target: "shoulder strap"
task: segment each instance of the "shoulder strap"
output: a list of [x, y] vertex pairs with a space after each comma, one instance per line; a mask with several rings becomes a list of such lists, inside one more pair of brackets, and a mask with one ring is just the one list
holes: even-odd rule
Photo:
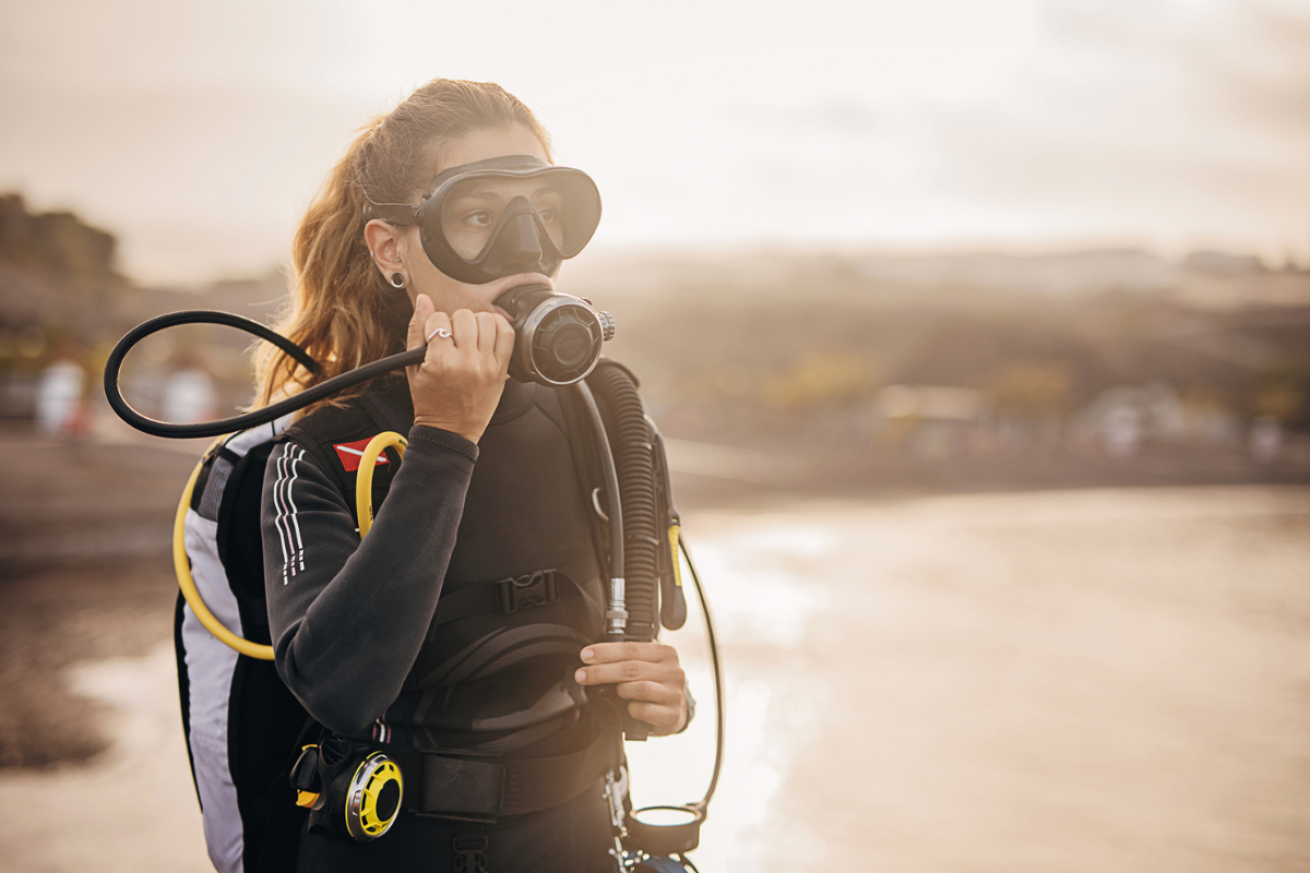
[[606, 579], [613, 575], [611, 571], [609, 524], [601, 511], [606, 501], [604, 476], [601, 469], [601, 456], [591, 418], [583, 406], [577, 387], [569, 386], [555, 391], [565, 423], [565, 428], [584, 501], [590, 510], [588, 514], [592, 525], [592, 539], [596, 550], [598, 563]]
[[363, 393], [360, 398], [366, 412], [381, 429], [397, 432], [403, 436], [407, 435], [413, 424], [413, 418], [412, 414], [403, 410], [397, 405], [380, 392], [370, 388]]
[[[348, 401], [348, 406], [321, 409], [288, 429], [286, 437], [305, 450], [331, 480], [354, 516], [356, 472], [343, 463], [343, 452], [358, 455], [363, 443], [379, 433], [390, 430], [406, 434], [410, 427], [409, 415], [385, 397], [380, 391], [371, 388]], [[379, 509], [389, 490], [391, 479], [400, 462], [399, 453], [390, 448], [386, 450], [387, 464], [376, 469], [373, 481], [373, 507]]]

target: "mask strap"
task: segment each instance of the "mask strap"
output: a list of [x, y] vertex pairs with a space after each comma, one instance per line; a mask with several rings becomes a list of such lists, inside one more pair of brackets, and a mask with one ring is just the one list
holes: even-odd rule
[[417, 215], [419, 207], [406, 203], [380, 203], [373, 200], [364, 190], [364, 196], [371, 208], [372, 217], [392, 224], [406, 226], [419, 224]]

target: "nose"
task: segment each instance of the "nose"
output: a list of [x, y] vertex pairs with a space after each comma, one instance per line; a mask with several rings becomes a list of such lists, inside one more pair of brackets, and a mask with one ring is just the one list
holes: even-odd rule
[[510, 264], [516, 267], [533, 267], [541, 261], [543, 252], [539, 238], [537, 225], [531, 214], [524, 213], [513, 218], [511, 227], [506, 229], [509, 233], [506, 249], [506, 257]]

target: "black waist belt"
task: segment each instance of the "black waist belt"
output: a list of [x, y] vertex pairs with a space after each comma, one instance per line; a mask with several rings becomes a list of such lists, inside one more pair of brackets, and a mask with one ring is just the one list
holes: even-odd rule
[[381, 748], [401, 766], [404, 780], [403, 808], [420, 813], [461, 820], [494, 821], [499, 817], [531, 813], [563, 804], [575, 798], [620, 763], [620, 739], [612, 732], [603, 730], [581, 751], [556, 756], [533, 758], [476, 756], [454, 753], [428, 753], [385, 745]]

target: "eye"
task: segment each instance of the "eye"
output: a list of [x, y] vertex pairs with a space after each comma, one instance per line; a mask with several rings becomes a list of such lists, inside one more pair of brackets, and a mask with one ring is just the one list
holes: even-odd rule
[[562, 210], [562, 200], [557, 191], [550, 190], [536, 192], [532, 199], [533, 206], [543, 224], [549, 227], [557, 226], [563, 221]]
[[480, 210], [467, 214], [464, 220], [466, 224], [478, 228], [484, 228], [490, 226], [492, 222], [492, 216], [490, 212], [486, 210]]

